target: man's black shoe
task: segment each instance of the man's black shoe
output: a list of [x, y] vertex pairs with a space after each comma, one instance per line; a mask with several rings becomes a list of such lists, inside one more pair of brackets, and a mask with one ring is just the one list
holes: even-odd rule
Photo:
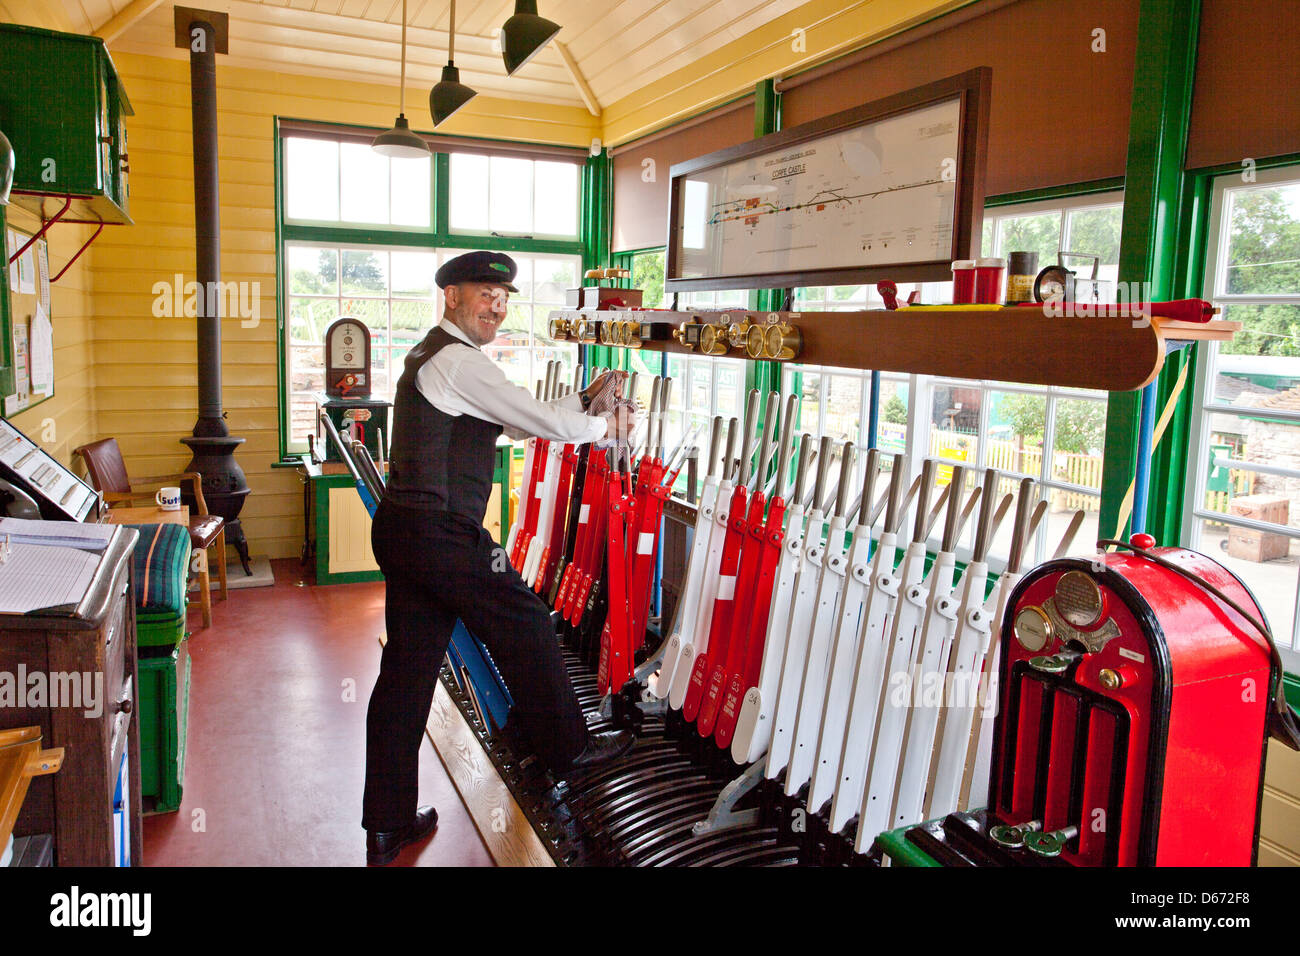
[[584, 749], [568, 768], [568, 773], [576, 773], [609, 763], [627, 753], [635, 743], [635, 735], [630, 729], [589, 734]]
[[406, 826], [392, 831], [367, 831], [367, 862], [373, 865], [385, 865], [393, 861], [404, 846], [419, 841], [431, 833], [437, 827], [437, 810], [431, 806], [422, 806], [417, 809], [414, 821]]

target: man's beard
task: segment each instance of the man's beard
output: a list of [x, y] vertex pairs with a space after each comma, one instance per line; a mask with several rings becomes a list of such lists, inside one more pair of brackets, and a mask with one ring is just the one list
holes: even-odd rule
[[[467, 335], [476, 346], [483, 347], [495, 340], [499, 323], [495, 324], [490, 332], [485, 333], [480, 330], [479, 318], [473, 313], [461, 310], [457, 311], [446, 316]], [[491, 316], [490, 311], [486, 316]]]

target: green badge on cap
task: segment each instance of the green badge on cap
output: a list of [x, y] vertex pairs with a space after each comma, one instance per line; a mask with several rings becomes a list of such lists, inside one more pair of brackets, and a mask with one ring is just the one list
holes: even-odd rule
[[489, 267], [504, 273], [510, 272], [509, 267], [502, 263], [498, 262], [489, 262]]

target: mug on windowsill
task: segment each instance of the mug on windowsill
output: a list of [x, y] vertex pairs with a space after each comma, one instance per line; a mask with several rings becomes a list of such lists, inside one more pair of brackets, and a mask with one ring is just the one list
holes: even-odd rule
[[180, 510], [181, 504], [181, 493], [179, 487], [163, 487], [156, 493], [156, 503], [161, 510], [168, 511], [176, 511]]

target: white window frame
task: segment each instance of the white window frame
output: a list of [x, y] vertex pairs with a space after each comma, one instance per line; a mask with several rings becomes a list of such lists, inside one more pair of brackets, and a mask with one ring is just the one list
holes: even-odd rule
[[[1270, 408], [1266, 414], [1249, 415], [1249, 409], [1215, 402], [1212, 391], [1217, 371], [1219, 352], [1218, 342], [1204, 342], [1195, 346], [1199, 349], [1190, 420], [1191, 452], [1188, 456], [1182, 522], [1183, 546], [1200, 551], [1202, 524], [1204, 520], [1300, 539], [1300, 528], [1271, 524], [1229, 514], [1209, 511], [1203, 504], [1206, 482], [1208, 478], [1207, 460], [1212, 415], [1223, 414], [1245, 419], [1257, 417], [1288, 421], [1300, 426], [1300, 413]], [[1227, 192], [1231, 190], [1300, 182], [1300, 165], [1257, 171], [1253, 183], [1242, 183], [1238, 172], [1216, 177], [1212, 186], [1203, 290], [1203, 297], [1218, 304], [1233, 305], [1300, 304], [1300, 295], [1236, 295], [1223, 292], [1227, 272], [1221, 266], [1226, 263], [1229, 235], [1224, 222]], [[1300, 576], [1299, 572], [1293, 602], [1292, 633], [1274, 635], [1287, 672], [1300, 672], [1300, 649], [1295, 648], [1300, 639]], [[1300, 478], [1300, 471], [1272, 466], [1245, 469]]]
[[[344, 145], [358, 145], [354, 139], [304, 136], [288, 132], [281, 135], [283, 180], [281, 185], [283, 209], [282, 223], [292, 226], [315, 226], [336, 229], [428, 234], [434, 232], [434, 171], [436, 164], [436, 155], [431, 153], [428, 160], [428, 198], [426, 202], [429, 219], [426, 225], [401, 224], [343, 219], [343, 193], [344, 173], [342, 167], [342, 149]], [[333, 219], [315, 219], [291, 217], [289, 213], [290, 165], [288, 143], [294, 139], [307, 139], [334, 144], [336, 151], [336, 169], [335, 196], [339, 212], [338, 217]], [[404, 161], [388, 156], [388, 173], [389, 217], [391, 221], [394, 200], [393, 189], [393, 163]]]
[[[469, 229], [452, 225], [450, 219], [451, 210], [448, 208], [448, 235], [470, 237], [497, 236], [530, 240], [576, 241], [581, 237], [582, 165], [578, 162], [571, 162], [557, 157], [541, 158], [514, 155], [486, 156], [488, 171], [485, 199], [489, 220], [482, 229]], [[494, 158], [522, 160], [531, 163], [531, 178], [529, 182], [529, 205], [533, 226], [532, 231], [523, 236], [506, 233], [498, 233], [491, 228], [492, 188], [491, 162]], [[539, 230], [535, 212], [537, 193], [537, 177], [536, 166], [539, 161], [573, 166], [577, 179], [575, 217], [575, 229], [572, 234], [550, 233]], [[478, 153], [449, 150], [447, 167], [452, 190], [456, 188], [451, 166], [455, 155], [469, 156], [484, 155]]]

